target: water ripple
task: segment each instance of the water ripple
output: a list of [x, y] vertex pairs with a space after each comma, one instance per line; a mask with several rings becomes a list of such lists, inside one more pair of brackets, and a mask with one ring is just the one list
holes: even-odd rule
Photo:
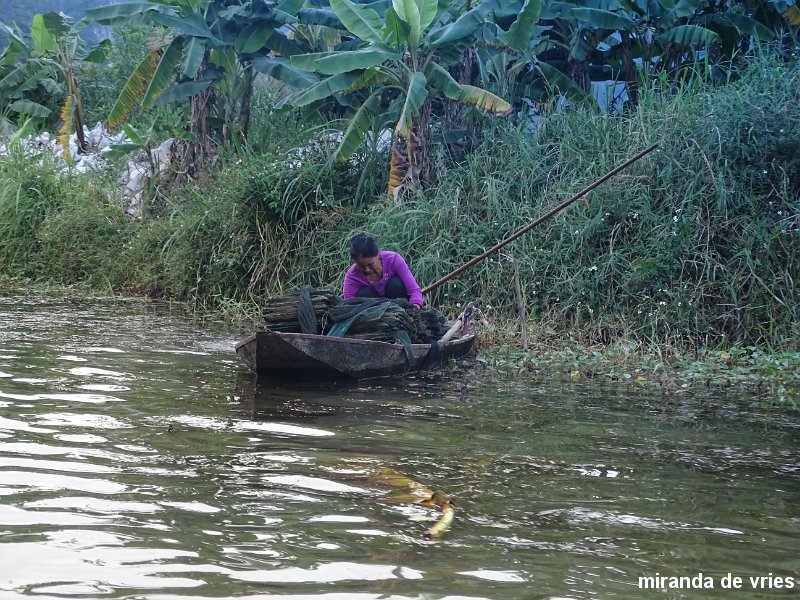
[[[600, 386], [503, 379], [486, 372], [363, 383], [274, 383], [253, 378], [236, 360], [233, 334], [216, 332], [150, 303], [0, 298], [0, 597], [4, 600], [74, 598], [292, 600], [493, 600], [637, 598], [636, 577], [651, 572], [686, 574], [694, 571], [793, 574], [797, 566], [800, 419], [793, 415], [771, 418], [730, 411], [687, 411], [649, 393]], [[438, 508], [420, 505], [420, 490], [439, 490], [456, 498], [456, 518], [443, 539], [426, 540], [422, 533], [442, 515]], [[727, 389], [718, 404], [730, 405]]]
[[119, 472], [119, 469], [85, 462], [74, 462], [46, 461], [37, 459], [23, 458], [13, 458], [0, 456], [0, 467], [18, 467], [30, 469], [41, 469], [57, 471], [64, 471], [84, 473], [110, 473]]
[[33, 511], [29, 511], [16, 507], [5, 505], [0, 505], [0, 525], [5, 526], [27, 526], [50, 525], [66, 526], [89, 525], [98, 525], [104, 522], [100, 519], [63, 512]]
[[313, 582], [330, 583], [349, 580], [362, 581], [375, 581], [397, 579], [420, 579], [424, 577], [423, 572], [403, 566], [391, 565], [370, 565], [348, 562], [335, 562], [331, 563], [319, 563], [307, 569], [294, 567], [281, 569], [235, 572], [230, 573], [232, 579], [243, 581], [266, 583], [304, 583]]
[[44, 499], [26, 502], [23, 506], [27, 508], [54, 508], [110, 515], [129, 513], [151, 514], [163, 511], [163, 507], [153, 502], [131, 501], [121, 501], [102, 498], [73, 496], [65, 496], [65, 497]]
[[34, 427], [23, 421], [1, 417], [0, 418], [0, 430], [15, 431], [37, 433], [55, 433], [55, 430], [38, 427]]
[[100, 404], [110, 402], [123, 402], [124, 400], [116, 397], [97, 394], [67, 393], [20, 394], [12, 394], [0, 391], [0, 397], [24, 401], [53, 400], [61, 400], [71, 402]]
[[23, 490], [47, 490], [51, 491], [70, 490], [102, 494], [116, 494], [124, 492], [128, 489], [125, 485], [103, 480], [59, 475], [38, 472], [34, 478], [28, 471], [0, 471], [0, 486], [14, 487]]

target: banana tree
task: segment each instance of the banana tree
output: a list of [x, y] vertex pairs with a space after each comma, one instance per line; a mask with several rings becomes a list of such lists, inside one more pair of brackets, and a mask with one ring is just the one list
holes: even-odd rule
[[[507, 73], [514, 78], [526, 97], [543, 101], [555, 92], [577, 101], [585, 100], [588, 96], [588, 78], [584, 76], [586, 62], [603, 35], [582, 27], [576, 16], [571, 13], [573, 7], [560, 2], [548, 2], [544, 0], [526, 0], [517, 18], [506, 32], [500, 32], [496, 39], [500, 46], [516, 55], [509, 63]], [[487, 43], [485, 54], [496, 54], [498, 44]]]
[[[550, 38], [567, 51], [572, 78], [584, 91], [589, 92], [592, 81], [610, 79], [610, 70], [605, 68], [605, 53], [599, 49], [603, 46], [614, 47], [618, 44], [623, 48], [627, 47], [630, 34], [636, 27], [635, 20], [631, 18], [630, 12], [624, 9], [617, 0], [586, 0], [577, 3], [555, 2], [551, 3], [549, 16], [555, 24], [552, 32], [558, 32]], [[634, 62], [626, 51], [625, 61], [629, 79], [635, 79], [632, 66]]]
[[[729, 59], [742, 48], [743, 42], [753, 37], [765, 40], [772, 38], [771, 31], [737, 8], [697, 0], [580, 0], [572, 3], [555, 0], [544, 5], [540, 18], [542, 23], [553, 26], [543, 36], [567, 55], [572, 78], [587, 92], [591, 81], [621, 80], [625, 82], [630, 101], [636, 102], [637, 61], [646, 69], [677, 71], [685, 64], [694, 63], [701, 49], [708, 58], [721, 57]], [[539, 57], [540, 62], [547, 62], [551, 57], [546, 48]]]
[[46, 119], [51, 115], [54, 105], [49, 105], [49, 97], [63, 93], [63, 85], [59, 82], [57, 74], [51, 63], [35, 55], [35, 50], [29, 41], [15, 24], [9, 25], [0, 22], [0, 30], [6, 34], [8, 44], [0, 55], [0, 134], [7, 135], [14, 134], [19, 122], [23, 122], [21, 130], [25, 136], [31, 131], [33, 119]]
[[66, 158], [69, 154], [69, 140], [71, 133], [75, 132], [78, 153], [84, 153], [88, 150], [84, 130], [83, 108], [77, 76], [77, 72], [82, 63], [103, 63], [112, 43], [106, 39], [90, 47], [86, 47], [79, 35], [83, 28], [90, 23], [86, 18], [75, 23], [64, 14], [51, 13], [34, 15], [32, 26], [31, 36], [38, 52], [51, 58], [60, 72], [66, 91], [60, 114], [62, 124], [59, 128], [58, 140]]
[[295, 93], [287, 101], [297, 108], [320, 103], [332, 97], [355, 96], [354, 109], [335, 155], [338, 160], [347, 160], [359, 148], [371, 129], [392, 125], [394, 129], [388, 194], [396, 199], [403, 190], [419, 184], [431, 136], [431, 100], [445, 98], [495, 114], [506, 114], [512, 107], [504, 99], [486, 90], [456, 81], [448, 70], [462, 51], [457, 47], [470, 38], [453, 35], [454, 42], [448, 41], [446, 34], [462, 26], [447, 10], [451, 3], [434, 0], [393, 0], [382, 16], [374, 9], [382, 4], [365, 5], [346, 0], [331, 0], [330, 5], [341, 23], [353, 37], [355, 49], [297, 55], [292, 57], [292, 65], [320, 74], [321, 78], [316, 84]]
[[[470, 81], [501, 96], [514, 99], [516, 105], [529, 98], [544, 100], [555, 92], [565, 95], [577, 101], [587, 98], [585, 91], [569, 76], [569, 71], [554, 58], [554, 50], [558, 50], [558, 43], [555, 37], [554, 11], [547, 0], [484, 0], [476, 3], [452, 3], [449, 10], [455, 20], [452, 24], [444, 20], [430, 37], [436, 43], [452, 52], [463, 52], [464, 58], [458, 68], [460, 82]], [[457, 6], [463, 10], [459, 12], [452, 9]]]
[[[505, 67], [509, 74], [518, 73], [517, 82], [528, 97], [546, 96], [549, 92], [542, 93], [542, 83], [575, 100], [586, 98], [592, 81], [622, 80], [626, 83], [629, 99], [636, 102], [637, 62], [646, 69], [675, 71], [688, 62], [693, 63], [702, 49], [708, 57], [729, 59], [751, 39], [771, 40], [772, 33], [737, 3], [717, 3], [699, 0], [527, 0], [512, 29], [495, 37], [521, 56], [515, 64]], [[497, 44], [488, 43], [477, 52], [482, 58], [482, 71], [496, 77], [497, 65], [508, 64], [508, 59]], [[483, 6], [478, 4], [472, 11], [478, 16]]]
[[5, 96], [13, 101], [6, 105], [6, 112], [11, 111], [32, 117], [48, 117], [51, 110], [34, 99], [38, 89], [49, 95], [63, 97], [59, 112], [61, 122], [58, 139], [64, 150], [65, 157], [69, 155], [69, 137], [72, 132], [76, 133], [78, 152], [87, 152], [87, 146], [84, 130], [83, 108], [81, 100], [78, 73], [84, 63], [103, 63], [111, 42], [105, 39], [89, 48], [78, 35], [87, 24], [87, 20], [75, 22], [65, 15], [58, 13], [35, 14], [32, 22], [31, 35], [33, 47], [29, 47], [16, 29], [2, 26], [11, 41], [0, 62], [6, 67], [14, 63], [16, 68], [0, 81], [0, 97]]
[[247, 0], [234, 4], [225, 0], [155, 0], [111, 5], [88, 10], [86, 15], [102, 24], [119, 25], [143, 22], [169, 31], [164, 40], [150, 51], [132, 73], [109, 114], [108, 123], [113, 127], [121, 125], [136, 106], [148, 110], [161, 105], [189, 103], [189, 132], [194, 141], [185, 159], [188, 166], [212, 153], [213, 142], [228, 142], [246, 137], [249, 123], [252, 85], [256, 72], [263, 72], [298, 87], [310, 84], [313, 79], [308, 73], [297, 70], [276, 55], [287, 56], [300, 52], [299, 46], [286, 35], [287, 29], [298, 20], [296, 15], [303, 5], [303, 0]]
[[145, 112], [158, 104], [181, 103], [192, 99], [189, 133], [193, 138], [193, 144], [185, 155], [186, 167], [193, 162], [197, 154], [206, 155], [210, 147], [206, 125], [209, 100], [207, 91], [213, 80], [207, 72], [210, 50], [213, 44], [221, 44], [209, 27], [206, 16], [210, 7], [210, 2], [156, 0], [152, 2], [127, 3], [104, 6], [87, 10], [87, 17], [105, 25], [124, 26], [128, 24], [146, 24], [164, 29], [170, 33], [161, 36], [161, 42], [153, 45], [131, 74], [107, 117], [107, 125], [113, 129], [123, 124], [134, 109], [140, 106]]
[[645, 70], [676, 72], [685, 64], [694, 62], [699, 50], [721, 42], [719, 34], [713, 30], [704, 26], [697, 18], [706, 13], [707, 0], [680, 0], [676, 2], [669, 0], [624, 0], [625, 5], [631, 10], [636, 21], [635, 42], [637, 53], [643, 60], [642, 65]]

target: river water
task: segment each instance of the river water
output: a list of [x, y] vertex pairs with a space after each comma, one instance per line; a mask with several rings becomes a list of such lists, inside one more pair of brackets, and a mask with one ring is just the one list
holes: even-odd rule
[[[201, 598], [372, 599], [741, 598], [797, 597], [800, 584], [800, 417], [750, 409], [750, 398], [725, 391], [708, 398], [664, 396], [628, 385], [560, 384], [497, 377], [467, 366], [449, 374], [365, 383], [272, 382], [255, 380], [232, 352], [237, 336], [139, 302], [9, 295], [0, 298], [0, 597], [167, 599]], [[457, 513], [451, 528], [440, 540], [422, 536], [440, 516], [438, 509], [418, 504], [415, 489], [439, 490], [456, 497]]]

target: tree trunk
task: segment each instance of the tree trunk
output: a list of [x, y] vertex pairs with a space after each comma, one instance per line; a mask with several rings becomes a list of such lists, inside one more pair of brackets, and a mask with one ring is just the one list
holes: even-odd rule
[[432, 136], [431, 127], [431, 101], [429, 97], [421, 107], [420, 112], [413, 129], [416, 131], [416, 144], [412, 150], [412, 154], [414, 163], [418, 168], [419, 178], [424, 185], [430, 185], [436, 182], [436, 169], [431, 158], [431, 140]]
[[436, 181], [435, 166], [430, 159], [431, 133], [431, 101], [427, 98], [411, 128], [409, 139], [396, 134], [392, 145], [391, 156], [391, 162], [387, 194], [396, 201], [400, 201], [406, 191], [414, 189], [423, 183], [428, 185]]
[[[207, 89], [191, 97], [191, 107], [189, 129], [195, 140], [188, 143], [181, 161], [181, 170], [191, 176], [198, 172], [212, 153], [212, 144], [208, 129], [208, 106], [212, 92]], [[207, 50], [195, 79], [200, 80], [204, 75], [208, 67], [209, 54]]]
[[399, 202], [405, 192], [416, 187], [419, 183], [419, 168], [414, 160], [416, 141], [413, 128], [408, 139], [395, 134], [391, 151], [391, 162], [387, 194], [396, 201]]
[[80, 90], [77, 81], [71, 68], [68, 68], [66, 74], [67, 84], [69, 92], [74, 96], [75, 100], [73, 123], [76, 135], [76, 140], [77, 150], [79, 154], [86, 154], [88, 149], [84, 131], [84, 123]]
[[588, 64], [584, 61], [578, 61], [570, 60], [570, 76], [584, 92], [590, 92], [591, 88], [591, 83], [588, 68]]
[[[479, 132], [476, 128], [476, 121], [472, 119], [459, 119], [465, 105], [445, 97], [442, 121], [445, 131], [452, 131], [463, 128], [467, 134], [462, 138], [452, 141], [448, 144], [450, 153], [457, 159], [464, 155]], [[467, 48], [459, 61], [452, 69], [453, 76], [460, 84], [479, 85], [474, 79], [476, 57], [473, 48]]]
[[252, 66], [248, 64], [244, 69], [244, 77], [242, 97], [239, 114], [239, 123], [238, 127], [241, 141], [245, 141], [248, 135], [251, 112], [251, 104], [253, 92], [253, 80], [254, 78]]
[[622, 52], [623, 70], [630, 106], [635, 107], [638, 103], [638, 81], [636, 69], [634, 62], [631, 56], [631, 49], [630, 36], [628, 32], [622, 30], [621, 34], [622, 44]]

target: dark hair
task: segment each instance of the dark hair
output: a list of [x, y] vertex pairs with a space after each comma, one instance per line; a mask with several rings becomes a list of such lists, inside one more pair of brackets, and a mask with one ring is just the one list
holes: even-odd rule
[[366, 258], [370, 258], [378, 255], [379, 249], [375, 240], [370, 236], [364, 233], [358, 233], [350, 239], [350, 253], [351, 259], [355, 261], [360, 257]]

